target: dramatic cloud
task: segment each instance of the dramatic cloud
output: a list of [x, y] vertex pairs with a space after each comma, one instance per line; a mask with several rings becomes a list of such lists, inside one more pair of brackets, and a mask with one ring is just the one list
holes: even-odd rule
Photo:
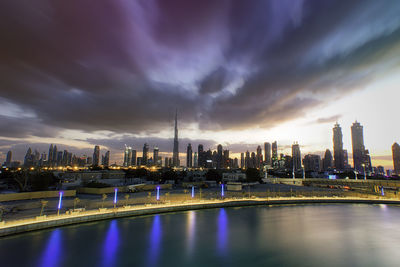
[[[63, 130], [79, 130], [89, 132], [105, 130], [120, 134], [128, 133], [139, 134], [157, 133], [172, 125], [174, 110], [178, 108], [182, 128], [195, 125], [201, 129], [224, 130], [252, 127], [269, 128], [302, 115], [363, 86], [368, 82], [382, 76], [391, 68], [400, 64], [400, 1], [309, 1], [303, 0], [205, 1], [107, 0], [94, 2], [89, 0], [56, 2], [45, 0], [35, 1], [1, 1], [0, 8], [1, 23], [0, 28], [0, 83], [1, 101], [19, 110], [18, 115], [7, 113], [9, 108], [0, 108], [0, 137], [56, 136]], [[329, 122], [338, 117], [318, 119], [318, 123]]]

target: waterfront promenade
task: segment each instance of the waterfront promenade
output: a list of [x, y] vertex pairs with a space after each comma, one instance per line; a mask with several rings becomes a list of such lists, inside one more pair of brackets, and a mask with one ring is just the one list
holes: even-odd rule
[[379, 197], [376, 196], [372, 197], [339, 197], [335, 196], [313, 197], [300, 196], [284, 197], [275, 196], [273, 197], [230, 198], [216, 199], [208, 199], [176, 201], [161, 201], [151, 204], [118, 207], [114, 208], [103, 208], [81, 211], [70, 211], [57, 215], [41, 216], [25, 219], [4, 221], [0, 223], [0, 236], [4, 236], [37, 230], [74, 224], [125, 217], [136, 216], [140, 216], [170, 212], [174, 212], [201, 209], [231, 207], [239, 207], [261, 205], [276, 205], [299, 204], [327, 204], [331, 203], [364, 204], [391, 204], [400, 205], [400, 200], [391, 198]]

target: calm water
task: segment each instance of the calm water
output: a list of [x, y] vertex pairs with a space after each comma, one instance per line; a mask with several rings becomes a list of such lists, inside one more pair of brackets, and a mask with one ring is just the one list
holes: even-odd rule
[[18, 235], [0, 239], [0, 266], [183, 266], [354, 266], [400, 266], [400, 207], [381, 205], [295, 205], [296, 206], [234, 208], [194, 211], [98, 222]]

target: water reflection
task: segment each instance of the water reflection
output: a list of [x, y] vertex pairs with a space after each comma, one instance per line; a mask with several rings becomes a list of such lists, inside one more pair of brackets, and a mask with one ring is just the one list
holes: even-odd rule
[[102, 265], [105, 266], [117, 266], [116, 261], [116, 256], [119, 243], [119, 232], [118, 227], [117, 220], [114, 220], [110, 222], [110, 223], [103, 246], [103, 260]]
[[221, 208], [218, 215], [218, 238], [217, 242], [218, 246], [218, 250], [220, 253], [221, 254], [225, 254], [227, 249], [228, 229], [228, 220], [226, 212], [224, 208]]
[[196, 215], [195, 211], [190, 211], [187, 213], [186, 236], [186, 242], [187, 254], [190, 255], [192, 254], [194, 248], [195, 238], [195, 231], [196, 219]]
[[46, 246], [46, 247], [41, 258], [41, 260], [39, 266], [47, 267], [52, 266], [59, 266], [61, 261], [62, 251], [62, 239], [61, 230], [59, 229], [55, 229], [51, 234]]
[[160, 215], [155, 215], [153, 218], [153, 222], [150, 235], [150, 245], [148, 253], [148, 257], [149, 265], [154, 265], [156, 264], [159, 257], [160, 251], [160, 244], [162, 233]]

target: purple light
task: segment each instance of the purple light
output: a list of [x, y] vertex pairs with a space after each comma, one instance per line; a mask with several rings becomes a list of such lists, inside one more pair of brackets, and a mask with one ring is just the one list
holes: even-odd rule
[[221, 196], [224, 197], [224, 184], [221, 184]]
[[117, 196], [118, 188], [115, 188], [114, 202], [115, 205], [117, 202]]
[[119, 244], [120, 239], [119, 234], [118, 225], [116, 220], [111, 221], [111, 222], [107, 232], [106, 237], [103, 244], [103, 252], [102, 256], [103, 256], [102, 266], [116, 266], [116, 257], [118, 250], [117, 251]]
[[385, 195], [383, 185], [381, 188], [381, 195], [384, 196]]
[[156, 200], [158, 201], [160, 199], [159, 190], [160, 192], [160, 188], [158, 185], [157, 188], [157, 193]]
[[50, 235], [47, 242], [46, 247], [43, 252], [43, 254], [40, 260], [39, 266], [47, 267], [48, 266], [58, 266], [61, 264], [63, 256], [62, 239], [62, 233], [60, 229], [55, 229]]
[[62, 205], [62, 199], [63, 193], [61, 190], [59, 193], [59, 197], [58, 210], [60, 210]]
[[225, 209], [221, 208], [218, 215], [218, 222], [217, 247], [220, 254], [223, 255], [226, 253], [228, 242], [228, 218]]
[[192, 190], [191, 197], [194, 198], [194, 186], [192, 186]]
[[160, 217], [160, 215], [154, 215], [152, 226], [150, 232], [150, 236], [149, 243], [150, 241], [150, 246], [148, 250], [148, 266], [155, 266], [159, 265], [157, 264], [160, 254], [160, 247], [162, 236], [162, 227]]

